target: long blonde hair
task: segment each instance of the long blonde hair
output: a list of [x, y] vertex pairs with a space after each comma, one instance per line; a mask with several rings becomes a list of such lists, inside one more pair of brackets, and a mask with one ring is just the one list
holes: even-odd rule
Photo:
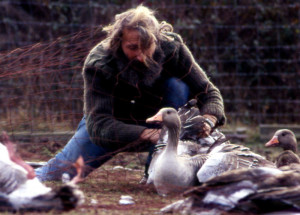
[[163, 32], [172, 32], [173, 30], [172, 25], [164, 21], [160, 23], [158, 21], [154, 15], [154, 11], [142, 5], [140, 5], [135, 8], [130, 9], [122, 13], [116, 15], [113, 23], [108, 25], [103, 28], [103, 31], [107, 32], [107, 38], [103, 41], [103, 45], [111, 50], [115, 53], [120, 46], [122, 38], [122, 33], [125, 28], [134, 30], [138, 30], [140, 34], [140, 39], [141, 49], [148, 49], [153, 42], [158, 42], [161, 40]]

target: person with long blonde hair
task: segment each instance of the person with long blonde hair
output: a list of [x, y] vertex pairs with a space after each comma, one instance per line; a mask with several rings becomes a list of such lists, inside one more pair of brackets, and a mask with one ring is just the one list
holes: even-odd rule
[[223, 100], [220, 92], [209, 79], [206, 74], [198, 64], [180, 36], [173, 32], [173, 26], [165, 21], [159, 22], [155, 16], [155, 11], [141, 5], [116, 15], [113, 22], [102, 29], [107, 33], [106, 38], [94, 47], [88, 55], [83, 66], [84, 92], [84, 115], [75, 134], [61, 152], [60, 152], [44, 166], [36, 170], [37, 177], [41, 180], [60, 180], [63, 173], [67, 173], [71, 178], [76, 174], [71, 165], [81, 154], [86, 164], [84, 177], [120, 152], [129, 151], [146, 151], [157, 143], [161, 129], [145, 123], [146, 119], [163, 107], [173, 107], [177, 109], [191, 99], [195, 98], [201, 113], [207, 120], [202, 129], [209, 135], [214, 128], [225, 123], [225, 117]]

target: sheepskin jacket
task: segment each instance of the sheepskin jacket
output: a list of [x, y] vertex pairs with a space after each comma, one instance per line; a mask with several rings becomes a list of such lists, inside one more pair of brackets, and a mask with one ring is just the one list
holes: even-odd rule
[[101, 42], [91, 50], [85, 61], [83, 69], [84, 89], [84, 113], [86, 117], [86, 122], [87, 130], [93, 143], [104, 147], [110, 150], [115, 150], [125, 146], [137, 140], [142, 132], [147, 126], [145, 120], [156, 113], [159, 109], [163, 107], [162, 99], [164, 90], [164, 81], [172, 77], [178, 78], [184, 82], [189, 86], [190, 94], [190, 98], [196, 98], [198, 102], [198, 106], [202, 114], [209, 114], [217, 117], [217, 126], [225, 124], [225, 117], [223, 100], [219, 90], [212, 84], [206, 74], [195, 61], [187, 46], [183, 42], [179, 35], [172, 33], [167, 36], [173, 36], [174, 40], [164, 39], [159, 44], [164, 55], [161, 63], [162, 69], [160, 75], [151, 86], [140, 84], [133, 85], [122, 77], [122, 68], [128, 66], [123, 62], [128, 62], [125, 56], [121, 57], [117, 57], [108, 50], [106, 50]]

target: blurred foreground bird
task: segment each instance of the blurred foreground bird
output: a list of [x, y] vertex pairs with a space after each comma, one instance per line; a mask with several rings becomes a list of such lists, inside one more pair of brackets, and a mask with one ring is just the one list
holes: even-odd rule
[[281, 212], [278, 214], [299, 214], [300, 210], [300, 176], [299, 171], [295, 170], [282, 171], [278, 169], [265, 167], [261, 167], [253, 169], [238, 169], [226, 172], [209, 180], [198, 187], [193, 188], [184, 193], [185, 198], [169, 205], [161, 209], [161, 212], [166, 213], [195, 214], [230, 214], [231, 211], [235, 214], [256, 214], [276, 212]]
[[84, 202], [84, 195], [79, 189], [76, 184], [81, 180], [80, 175], [84, 164], [82, 158], [79, 158], [75, 164], [78, 174], [73, 180], [56, 189], [53, 189], [44, 185], [35, 177], [35, 173], [32, 167], [26, 163], [19, 157], [15, 151], [14, 144], [9, 139], [8, 135], [3, 131], [2, 138], [2, 143], [0, 143], [0, 211], [51, 211], [49, 210], [67, 211], [75, 208]]

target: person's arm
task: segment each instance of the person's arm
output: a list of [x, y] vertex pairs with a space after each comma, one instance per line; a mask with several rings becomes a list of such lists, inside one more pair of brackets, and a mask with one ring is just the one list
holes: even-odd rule
[[199, 108], [202, 115], [207, 118], [207, 124], [212, 130], [211, 126], [216, 127], [224, 124], [226, 119], [225, 116], [223, 99], [220, 92], [209, 79], [206, 74], [198, 64], [197, 64], [188, 48], [182, 42], [178, 49], [177, 62], [177, 71], [179, 72], [179, 76], [184, 82], [188, 84], [191, 94], [197, 98], [197, 103]]
[[161, 130], [162, 129], [145, 129], [141, 134], [139, 140], [142, 141], [148, 141], [154, 144], [156, 144], [159, 139], [160, 134]]
[[84, 100], [87, 130], [93, 143], [114, 149], [122, 147], [130, 143], [140, 140], [145, 140], [146, 138], [140, 135], [147, 127], [137, 125], [127, 124], [114, 118], [113, 113], [113, 98], [114, 78], [107, 78], [106, 74], [110, 72], [108, 67], [96, 65], [101, 62], [94, 61], [92, 65], [91, 64], [85, 65], [83, 70], [84, 84]]

